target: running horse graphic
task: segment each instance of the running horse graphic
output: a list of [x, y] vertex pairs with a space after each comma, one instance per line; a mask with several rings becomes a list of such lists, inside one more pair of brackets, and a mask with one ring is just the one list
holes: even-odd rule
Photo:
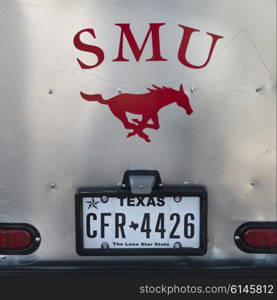
[[[175, 102], [179, 106], [185, 109], [186, 113], [189, 115], [193, 113], [193, 111], [190, 105], [188, 97], [184, 91], [183, 85], [180, 85], [179, 91], [169, 87], [159, 87], [152, 84], [153, 88], [146, 88], [150, 92], [143, 94], [129, 94], [125, 93], [117, 95], [107, 100], [104, 100], [101, 94], [93, 94], [91, 95], [80, 92], [82, 98], [88, 101], [96, 101], [101, 104], [108, 105], [111, 111], [123, 124], [126, 129], [133, 130], [128, 133], [127, 137], [137, 135], [147, 142], [150, 142], [149, 136], [143, 131], [146, 129], [153, 129], [158, 130], [160, 127], [158, 114], [161, 108]], [[126, 116], [127, 111], [129, 113], [140, 115], [142, 116], [141, 120], [133, 118], [131, 123]], [[151, 119], [153, 123], [148, 123]]]

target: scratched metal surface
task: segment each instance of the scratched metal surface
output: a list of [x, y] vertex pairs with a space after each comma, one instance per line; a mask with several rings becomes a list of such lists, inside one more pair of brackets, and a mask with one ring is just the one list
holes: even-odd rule
[[[272, 0], [157, 1], [93, 0], [0, 0], [0, 67], [0, 221], [14, 221], [32, 223], [40, 231], [42, 238], [41, 246], [34, 254], [23, 256], [5, 256], [0, 261], [1, 265], [27, 265], [45, 261], [89, 261], [97, 263], [137, 261], [172, 264], [214, 266], [272, 266], [277, 264], [276, 256], [244, 254], [233, 243], [233, 233], [240, 224], [249, 221], [276, 221], [276, 114], [276, 26], [276, 2]], [[112, 257], [106, 258], [77, 256], [75, 249], [74, 192], [80, 186], [114, 185], [121, 181], [124, 170], [137, 169], [158, 169], [165, 184], [189, 182], [206, 186], [209, 194], [208, 253], [201, 257], [170, 257], [166, 258], [141, 257]], [[153, 83], [177, 88], [182, 82], [188, 94], [191, 87], [197, 87], [190, 96], [194, 112], [190, 117], [174, 104], [160, 111], [160, 131], [148, 130], [153, 142], [147, 143], [137, 137], [125, 138], [128, 132], [106, 107], [99, 104], [86, 102], [80, 98], [79, 92], [100, 93], [106, 98], [114, 96], [119, 88], [126, 93], [144, 93]], [[143, 40], [149, 22], [166, 22], [161, 31], [161, 48], [168, 62], [146, 62], [145, 58], [151, 57], [151, 49], [147, 47], [140, 62], [111, 62], [117, 55], [119, 39], [119, 29], [113, 24], [130, 22], [138, 40]], [[212, 32], [224, 36], [215, 49], [212, 60], [206, 68], [198, 70], [186, 68], [178, 62], [177, 53], [182, 34], [179, 24], [195, 27], [202, 31], [192, 44], [189, 58], [196, 63], [204, 59], [209, 42], [204, 32]], [[102, 47], [105, 52], [105, 62], [97, 68], [90, 70], [81, 70], [75, 58], [91, 59], [91, 56], [77, 50], [72, 43], [73, 37], [80, 29], [94, 27], [96, 35], [95, 44]], [[131, 51], [125, 48], [126, 56], [132, 57]]]

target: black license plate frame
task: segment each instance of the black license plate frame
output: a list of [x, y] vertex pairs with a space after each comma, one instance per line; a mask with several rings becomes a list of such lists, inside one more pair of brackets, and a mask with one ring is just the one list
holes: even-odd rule
[[177, 197], [175, 196], [188, 197], [197, 196], [200, 200], [200, 242], [198, 248], [189, 248], [185, 247], [179, 248], [153, 248], [147, 249], [143, 248], [121, 249], [84, 248], [83, 231], [83, 197], [100, 197], [104, 195], [110, 197], [124, 197], [143, 196], [138, 194], [135, 195], [129, 190], [118, 187], [97, 187], [79, 188], [75, 195], [75, 209], [76, 231], [76, 250], [79, 256], [122, 256], [137, 255], [135, 256], [144, 255], [205, 255], [207, 248], [207, 193], [205, 187], [201, 186], [181, 186], [165, 186], [158, 190], [153, 190], [152, 193], [146, 196], [159, 197]]

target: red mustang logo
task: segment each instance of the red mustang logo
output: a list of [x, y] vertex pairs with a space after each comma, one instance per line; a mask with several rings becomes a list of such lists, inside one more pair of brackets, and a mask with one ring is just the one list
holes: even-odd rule
[[[123, 124], [126, 129], [133, 130], [127, 134], [127, 138], [136, 135], [142, 138], [147, 142], [150, 142], [149, 136], [142, 131], [148, 128], [158, 130], [160, 127], [158, 114], [160, 109], [172, 103], [176, 102], [178, 106], [183, 107], [188, 115], [194, 113], [190, 105], [188, 96], [185, 93], [182, 85], [180, 85], [180, 90], [176, 90], [172, 88], [164, 87], [160, 87], [153, 85], [153, 88], [148, 88], [149, 93], [141, 94], [120, 94], [107, 100], [104, 100], [101, 94], [97, 94], [89, 95], [82, 92], [80, 93], [83, 98], [88, 101], [96, 101], [102, 104], [108, 105], [111, 111]], [[126, 115], [126, 112], [143, 116], [141, 120], [137, 119], [132, 119], [133, 123], [129, 121]], [[152, 124], [147, 122], [152, 119]]]

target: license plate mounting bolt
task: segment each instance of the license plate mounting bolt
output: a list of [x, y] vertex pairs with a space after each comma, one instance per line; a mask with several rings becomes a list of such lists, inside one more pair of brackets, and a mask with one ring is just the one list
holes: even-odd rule
[[107, 203], [109, 199], [108, 200], [108, 196], [103, 195], [105, 196], [101, 196], [101, 202], [103, 203]]
[[174, 199], [175, 202], [181, 202], [182, 198], [183, 197], [177, 196], [175, 196]]
[[109, 244], [106, 242], [104, 242], [101, 244], [101, 248], [104, 249], [108, 249], [109, 248]]
[[179, 242], [175, 242], [174, 244], [174, 248], [177, 249], [178, 249], [182, 248], [182, 244]]

